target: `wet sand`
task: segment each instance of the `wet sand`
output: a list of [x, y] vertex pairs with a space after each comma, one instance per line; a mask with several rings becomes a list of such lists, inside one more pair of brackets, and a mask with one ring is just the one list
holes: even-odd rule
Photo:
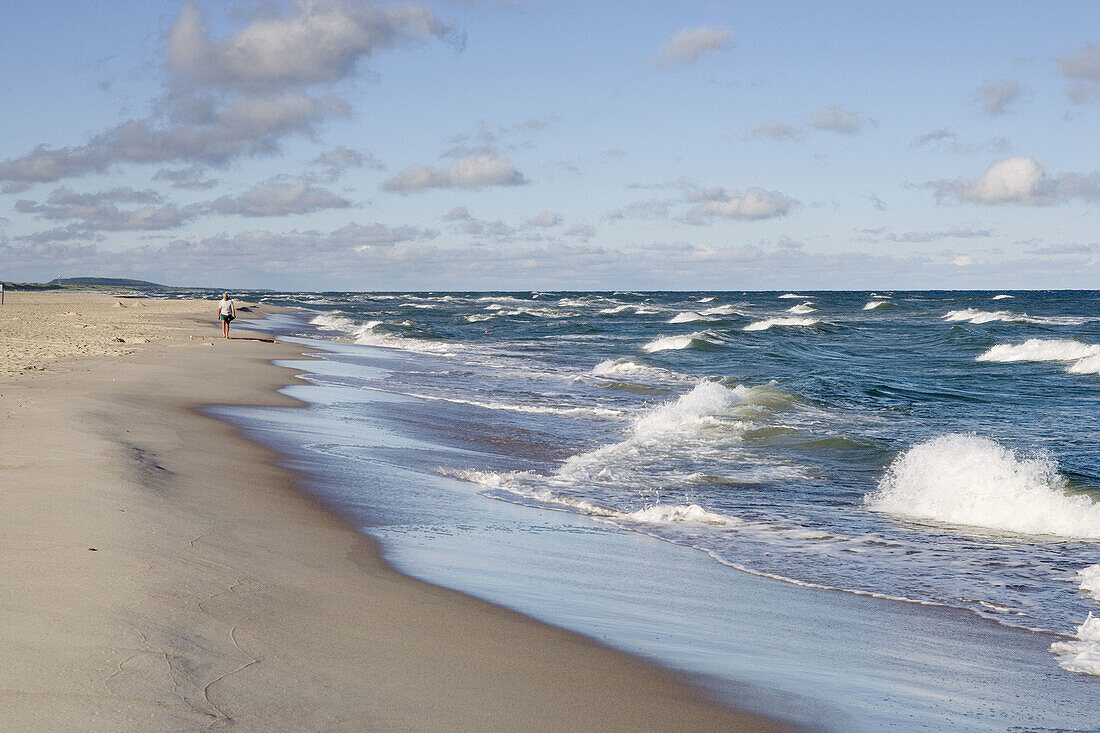
[[213, 302], [120, 299], [98, 294], [9, 294], [0, 313], [0, 579], [0, 631], [6, 664], [0, 666], [0, 719], [11, 729], [114, 731], [219, 729], [264, 730], [777, 730], [780, 726], [719, 706], [686, 680], [659, 667], [493, 605], [399, 575], [381, 560], [374, 544], [302, 492], [295, 475], [279, 467], [279, 456], [242, 438], [233, 427], [201, 413], [204, 404], [294, 405], [275, 390], [294, 381], [294, 373], [269, 362], [298, 356], [299, 346], [238, 338], [221, 340]]

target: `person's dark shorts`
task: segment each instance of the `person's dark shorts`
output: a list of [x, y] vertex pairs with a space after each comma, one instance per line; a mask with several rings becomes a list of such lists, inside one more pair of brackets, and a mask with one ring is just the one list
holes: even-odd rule
[[220, 317], [222, 321], [227, 323], [231, 322], [234, 318], [232, 315], [222, 314]]

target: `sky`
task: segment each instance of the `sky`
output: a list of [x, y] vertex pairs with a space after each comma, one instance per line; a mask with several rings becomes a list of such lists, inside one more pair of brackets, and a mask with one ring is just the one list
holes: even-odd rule
[[457, 1], [390, 4], [352, 0], [206, 2], [10, 0], [1, 3], [0, 88], [0, 280], [41, 282], [57, 277], [128, 277], [171, 285], [292, 290], [499, 290], [1096, 289], [1100, 263], [1100, 2], [890, 1]]

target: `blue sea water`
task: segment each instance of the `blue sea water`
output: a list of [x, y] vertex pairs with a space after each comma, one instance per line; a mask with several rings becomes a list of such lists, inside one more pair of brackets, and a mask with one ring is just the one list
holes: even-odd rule
[[[786, 706], [796, 720], [812, 721], [817, 698], [836, 700], [829, 727], [1093, 728], [1100, 704], [1100, 583], [1100, 292], [919, 292], [433, 293], [254, 293], [251, 297], [300, 310], [264, 321], [260, 326], [322, 351], [295, 363], [308, 384], [288, 389], [311, 409], [226, 412], [280, 447], [311, 475], [327, 500], [380, 540], [386, 555], [405, 572], [488, 598], [690, 671], [787, 693], [780, 703], [746, 692], [738, 700], [768, 712]], [[955, 630], [941, 657], [1011, 639], [1013, 668], [996, 671], [1016, 701], [986, 701], [990, 690], [967, 693], [910, 680], [879, 691], [873, 670], [890, 669], [891, 650], [828, 679], [774, 660], [795, 652], [777, 641], [771, 664], [743, 637], [736, 651], [722, 639], [750, 609], [737, 591], [804, 608], [841, 603], [848, 613], [874, 616], [887, 647]], [[866, 629], [813, 630], [814, 619], [802, 619], [798, 633], [828, 659], [826, 633], [853, 647]], [[619, 608], [613, 623], [592, 610]], [[740, 609], [722, 626], [722, 606]]]

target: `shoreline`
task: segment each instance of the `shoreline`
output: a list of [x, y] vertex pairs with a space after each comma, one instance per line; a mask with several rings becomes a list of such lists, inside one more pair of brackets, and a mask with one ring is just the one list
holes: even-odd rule
[[196, 315], [216, 334], [212, 302], [188, 311], [187, 301], [156, 301], [180, 304], [163, 343], [145, 344], [124, 357], [65, 355], [32, 375], [0, 377], [0, 473], [7, 488], [0, 492], [4, 584], [17, 590], [3, 607], [5, 646], [13, 652], [0, 678], [0, 715], [13, 726], [94, 730], [189, 729], [232, 725], [247, 730], [343, 729], [416, 730], [440, 729], [781, 730], [784, 726], [725, 708], [672, 671], [489, 603], [402, 575], [383, 561], [373, 540], [357, 532], [303, 489], [303, 479], [280, 465], [283, 456], [243, 438], [240, 429], [202, 411], [213, 405], [300, 405], [277, 390], [293, 382], [293, 371], [270, 362], [300, 356], [303, 347], [240, 339], [182, 340], [200, 327]]

